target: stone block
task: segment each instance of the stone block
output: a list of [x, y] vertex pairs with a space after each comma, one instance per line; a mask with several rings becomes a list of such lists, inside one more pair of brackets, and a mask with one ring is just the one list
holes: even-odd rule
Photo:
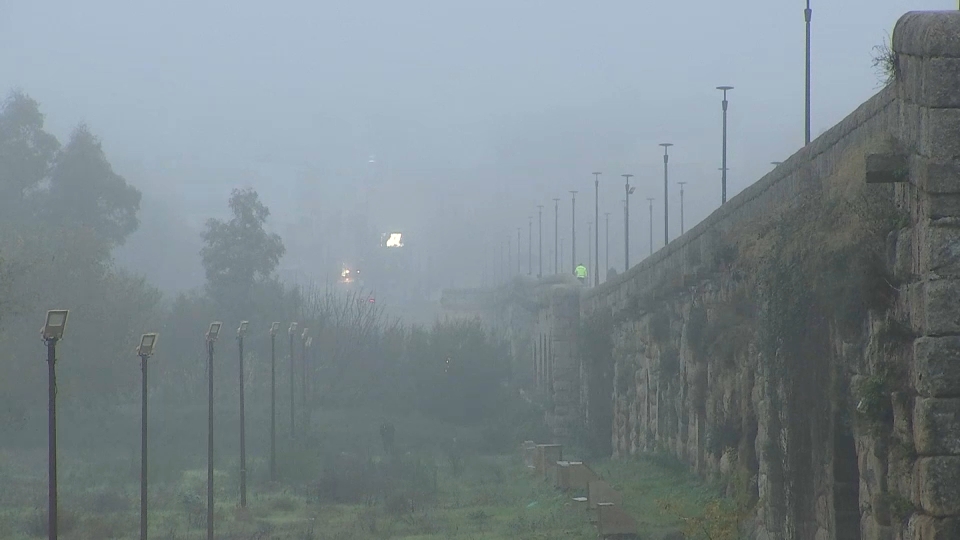
[[960, 336], [947, 336], [943, 337], [923, 337], [916, 340], [914, 344], [914, 386], [921, 395], [936, 397], [953, 397], [960, 396]]
[[622, 505], [622, 495], [611, 487], [608, 483], [602, 480], [596, 480], [588, 482], [588, 504], [591, 509], [595, 509], [599, 503], [612, 503], [618, 505]]
[[917, 476], [921, 506], [925, 513], [939, 517], [947, 517], [960, 514], [960, 456], [936, 456], [917, 459]]
[[960, 274], [960, 227], [947, 227], [927, 224], [922, 227], [922, 237], [920, 257], [920, 269], [921, 275], [925, 275], [929, 272], [941, 277], [956, 275]]
[[907, 156], [903, 154], [887, 153], [881, 154], [870, 154], [866, 156], [866, 183], [896, 183], [909, 181], [909, 168]]
[[960, 398], [917, 398], [914, 408], [914, 436], [917, 452], [922, 455], [960, 455]]
[[960, 158], [960, 109], [924, 109], [921, 111], [923, 124], [921, 129], [920, 148], [920, 154], [938, 160], [950, 160]]
[[546, 478], [552, 468], [556, 466], [556, 462], [562, 460], [562, 445], [556, 444], [539, 444], [536, 448], [536, 466], [537, 472], [542, 478]]
[[925, 106], [940, 108], [960, 108], [960, 87], [957, 83], [960, 79], [960, 58], [931, 57], [924, 59], [922, 67], [922, 89], [919, 101]]
[[893, 35], [893, 50], [898, 53], [924, 57], [937, 57], [960, 58], [960, 11], [914, 11], [903, 15], [896, 24]]
[[906, 392], [893, 392], [891, 395], [891, 400], [893, 415], [893, 432], [895, 437], [903, 443], [912, 443], [913, 439], [913, 424], [914, 408], [911, 402], [911, 396]]
[[921, 196], [922, 211], [922, 215], [930, 218], [936, 220], [943, 218], [960, 216], [960, 194], [953, 193], [949, 194], [934, 194], [926, 193]]
[[557, 480], [556, 487], [563, 490], [569, 490], [586, 491], [590, 481], [598, 480], [599, 478], [591, 468], [582, 462], [558, 461]]
[[939, 335], [960, 333], [960, 287], [960, 280], [950, 279], [941, 279], [927, 282], [924, 287], [924, 335]]
[[629, 536], [634, 538], [638, 533], [638, 525], [635, 519], [618, 506], [611, 503], [600, 503], [597, 508], [597, 514], [598, 533], [600, 538]]
[[909, 521], [904, 536], [904, 540], [953, 540], [960, 539], [960, 521], [957, 517], [944, 519], [926, 515], [914, 514]]
[[930, 194], [960, 194], [960, 161], [952, 160], [932, 160], [924, 158], [916, 158], [913, 163], [915, 170], [912, 176], [917, 185]]

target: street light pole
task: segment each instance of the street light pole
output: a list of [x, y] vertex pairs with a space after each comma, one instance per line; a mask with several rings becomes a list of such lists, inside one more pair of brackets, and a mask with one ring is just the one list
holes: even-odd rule
[[537, 205], [538, 211], [538, 278], [543, 276], [542, 245], [542, 215], [543, 205]]
[[572, 198], [572, 228], [571, 251], [572, 270], [575, 274], [577, 264], [576, 257], [576, 232], [575, 209], [575, 197], [578, 192], [577, 190], [570, 190]]
[[532, 216], [528, 216], [528, 275], [532, 275]]
[[68, 316], [68, 310], [52, 310], [47, 313], [45, 324], [42, 330], [42, 338], [47, 348], [48, 378], [48, 536], [49, 540], [56, 540], [58, 536], [58, 495], [57, 472], [57, 439], [56, 406], [56, 374], [55, 370], [56, 356], [56, 345], [62, 337]]
[[[609, 270], [610, 266], [609, 265], [609, 220], [610, 212], [605, 212], [605, 275]], [[606, 281], [606, 278], [603, 279]]]
[[599, 227], [599, 176], [603, 173], [599, 172], [594, 172], [595, 180], [595, 218], [594, 222], [597, 226], [594, 231], [594, 241], [595, 251], [593, 252], [594, 258], [594, 270], [595, 274], [594, 279], [594, 285], [599, 286], [599, 235], [598, 231]]
[[717, 89], [723, 91], [722, 110], [722, 203], [726, 203], [727, 169], [727, 115], [728, 107], [727, 92], [734, 88], [731, 86], [718, 86]]
[[270, 454], [270, 476], [271, 482], [276, 482], [276, 380], [276, 335], [280, 327], [280, 322], [272, 322], [270, 329], [271, 351], [271, 404], [270, 411], [271, 415], [270, 430], [271, 443]]
[[559, 223], [558, 219], [559, 213], [559, 204], [560, 198], [552, 198], [555, 203], [555, 237], [554, 256], [555, 260], [554, 269], [554, 274], [558, 274], [560, 265], [559, 264], [559, 229], [558, 225]]
[[585, 285], [589, 287], [589, 276], [594, 270], [590, 268], [593, 264], [592, 257], [593, 249], [592, 245], [593, 237], [593, 221], [588, 221], [588, 274], [588, 280], [586, 280]]
[[207, 540], [214, 540], [214, 421], [214, 344], [223, 323], [217, 322], [212, 322], [206, 335], [208, 358], [208, 414], [207, 491]]
[[517, 275], [519, 276], [521, 273], [521, 229], [519, 226], [517, 229]]
[[307, 399], [307, 388], [308, 384], [307, 369], [307, 357], [309, 329], [304, 328], [301, 335], [301, 343], [302, 347], [301, 352], [301, 404], [304, 411], [304, 421], [301, 428], [305, 430], [309, 433], [310, 419], [310, 411]]
[[668, 230], [669, 224], [668, 216], [669, 212], [668, 197], [668, 161], [669, 157], [668, 152], [669, 147], [674, 145], [671, 143], [659, 143], [664, 149], [663, 163], [664, 161], [664, 207], [665, 211], [664, 218], [664, 247], [669, 243], [669, 234]]
[[289, 362], [290, 396], [290, 438], [296, 439], [295, 422], [295, 372], [294, 349], [294, 337], [299, 323], [293, 321], [288, 328], [290, 361]]
[[244, 357], [243, 338], [248, 326], [248, 321], [242, 321], [238, 327], [237, 334], [239, 357], [240, 407], [239, 411], [240, 419], [240, 508], [246, 508], [246, 462], [245, 439], [245, 404]]
[[649, 228], [650, 226], [649, 235], [649, 254], [652, 255], [653, 237], [653, 220], [652, 216], [653, 204], [654, 198], [647, 198], [649, 205]]
[[624, 273], [630, 268], [629, 258], [629, 196], [635, 188], [631, 188], [629, 183], [632, 176], [632, 174], [624, 174], [622, 175], [625, 179], [625, 189], [624, 212]]
[[684, 220], [684, 185], [688, 182], [682, 181], [677, 183], [680, 185], [680, 215], [681, 235], [685, 233]]
[[810, 0], [807, 0], [804, 12], [806, 35], [806, 45], [805, 58], [806, 62], [805, 71], [805, 145], [809, 144], [811, 140], [811, 32], [812, 10], [810, 7]]
[[147, 506], [148, 500], [147, 496], [148, 478], [147, 474], [148, 454], [147, 435], [148, 431], [147, 426], [148, 421], [147, 404], [148, 383], [147, 385], [148, 365], [147, 360], [153, 353], [156, 344], [158, 333], [142, 334], [140, 345], [137, 350], [141, 363], [141, 394], [142, 398], [141, 417], [141, 457], [140, 486], [140, 540], [147, 540], [148, 533], [147, 520]]

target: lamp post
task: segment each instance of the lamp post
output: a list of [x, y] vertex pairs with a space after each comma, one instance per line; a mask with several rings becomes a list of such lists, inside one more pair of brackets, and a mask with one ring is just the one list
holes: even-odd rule
[[157, 333], [142, 334], [140, 344], [137, 349], [137, 353], [141, 361], [141, 393], [142, 397], [141, 410], [141, 460], [140, 483], [140, 540], [147, 540], [147, 489], [148, 485], [147, 468], [148, 461], [147, 428], [148, 421], [147, 406], [148, 387], [147, 383], [148, 367], [148, 358], [153, 355], [158, 335]]
[[270, 327], [271, 353], [271, 403], [270, 412], [271, 416], [270, 429], [271, 446], [270, 449], [270, 476], [271, 482], [276, 482], [276, 336], [280, 328], [280, 322], [273, 322]]
[[521, 273], [521, 229], [519, 226], [517, 229], [517, 275], [519, 276]]
[[538, 211], [538, 278], [543, 277], [542, 244], [542, 215], [543, 205], [537, 205]]
[[668, 199], [668, 161], [669, 157], [668, 152], [669, 147], [674, 145], [671, 143], [661, 143], [658, 145], [664, 148], [663, 163], [664, 161], [664, 207], [665, 211], [664, 220], [664, 247], [669, 243], [669, 234], [668, 229], [669, 225], [668, 216], [669, 212]]
[[301, 344], [301, 404], [304, 410], [304, 414], [305, 420], [301, 429], [305, 429], [309, 434], [309, 406], [307, 402], [307, 341], [309, 338], [309, 328], [304, 328], [300, 336]]
[[294, 343], [294, 339], [298, 324], [297, 322], [291, 322], [288, 330], [290, 362], [289, 360], [290, 398], [290, 434], [291, 438], [296, 438], [295, 423], [295, 380]]
[[570, 190], [572, 205], [572, 227], [571, 250], [572, 271], [575, 273], [577, 264], [576, 255], [576, 232], [575, 209], [575, 197], [578, 192], [577, 190]]
[[244, 359], [243, 339], [248, 327], [248, 321], [242, 321], [238, 327], [237, 334], [239, 357], [240, 397], [240, 407], [239, 411], [240, 417], [240, 502], [241, 509], [246, 507], [246, 463], [245, 440], [245, 426]]
[[593, 251], [593, 245], [592, 247], [593, 237], [593, 222], [588, 220], [588, 259], [587, 263], [588, 271], [588, 278], [585, 282], [585, 285], [589, 287], [589, 281], [590, 283], [589, 274], [595, 270], [590, 268], [594, 263], [592, 255]]
[[610, 212], [605, 212], [605, 275], [609, 270], [610, 266], [609, 265], [609, 220]]
[[680, 215], [681, 235], [685, 233], [684, 220], [684, 185], [688, 182], [682, 181], [677, 183], [680, 187]]
[[593, 172], [595, 179], [595, 218], [594, 222], [596, 225], [594, 232], [594, 268], [595, 273], [594, 280], [594, 285], [599, 286], [599, 232], [599, 178], [602, 173], [600, 172]]
[[649, 254], [652, 255], [653, 237], [653, 220], [652, 216], [653, 204], [654, 198], [649, 198], [648, 196], [647, 200], [649, 204], [649, 228], [650, 226], [649, 235]]
[[206, 334], [206, 340], [208, 356], [208, 414], [207, 491], [207, 540], [214, 540], [214, 404], [213, 400], [214, 394], [214, 345], [222, 325], [222, 322], [212, 322]]
[[554, 198], [552, 199], [555, 203], [555, 225], [554, 230], [555, 234], [554, 257], [555, 258], [554, 265], [554, 274], [559, 273], [559, 230], [558, 226], [559, 222], [558, 220], [559, 212], [559, 204], [560, 198]]
[[528, 275], [532, 275], [532, 216], [528, 216]]
[[630, 174], [624, 174], [622, 175], [625, 179], [624, 219], [624, 273], [630, 268], [629, 261], [629, 196], [636, 190], [630, 186], [630, 178], [634, 175]]
[[68, 310], [51, 310], [47, 312], [44, 328], [41, 329], [41, 335], [47, 349], [48, 377], [48, 539], [57, 540], [58, 491], [57, 486], [57, 448], [56, 399], [56, 374], [55, 370], [56, 356], [56, 345], [62, 338], [69, 312]]
[[508, 233], [507, 242], [507, 264], [508, 268], [507, 273], [509, 273], [512, 268], [512, 238]]
[[811, 32], [812, 10], [810, 7], [810, 0], [807, 0], [804, 12], [806, 36], [806, 42], [805, 59], [806, 63], [805, 70], [805, 145], [809, 144], [811, 140]]
[[734, 88], [731, 86], [718, 86], [717, 89], [723, 91], [722, 110], [722, 203], [726, 202], [727, 168], [727, 115], [728, 107], [727, 92]]

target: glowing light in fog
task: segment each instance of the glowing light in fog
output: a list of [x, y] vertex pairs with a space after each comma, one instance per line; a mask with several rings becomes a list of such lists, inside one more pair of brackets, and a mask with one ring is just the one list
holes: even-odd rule
[[402, 233], [390, 233], [388, 238], [385, 244], [386, 247], [402, 247], [404, 246], [402, 238]]

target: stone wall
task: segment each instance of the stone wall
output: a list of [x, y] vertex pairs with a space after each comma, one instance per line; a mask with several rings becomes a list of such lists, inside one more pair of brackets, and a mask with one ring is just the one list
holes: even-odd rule
[[755, 507], [755, 536], [774, 539], [960, 539], [960, 286], [960, 12], [907, 13], [894, 31], [896, 80], [856, 111], [665, 248], [604, 286], [582, 292], [577, 323], [568, 315], [575, 301], [562, 291], [539, 302], [533, 363], [539, 385], [562, 400], [554, 404], [552, 422], [563, 435], [581, 429], [599, 438], [607, 437], [615, 458], [646, 451], [670, 452], [704, 475], [727, 482], [730, 494]]

